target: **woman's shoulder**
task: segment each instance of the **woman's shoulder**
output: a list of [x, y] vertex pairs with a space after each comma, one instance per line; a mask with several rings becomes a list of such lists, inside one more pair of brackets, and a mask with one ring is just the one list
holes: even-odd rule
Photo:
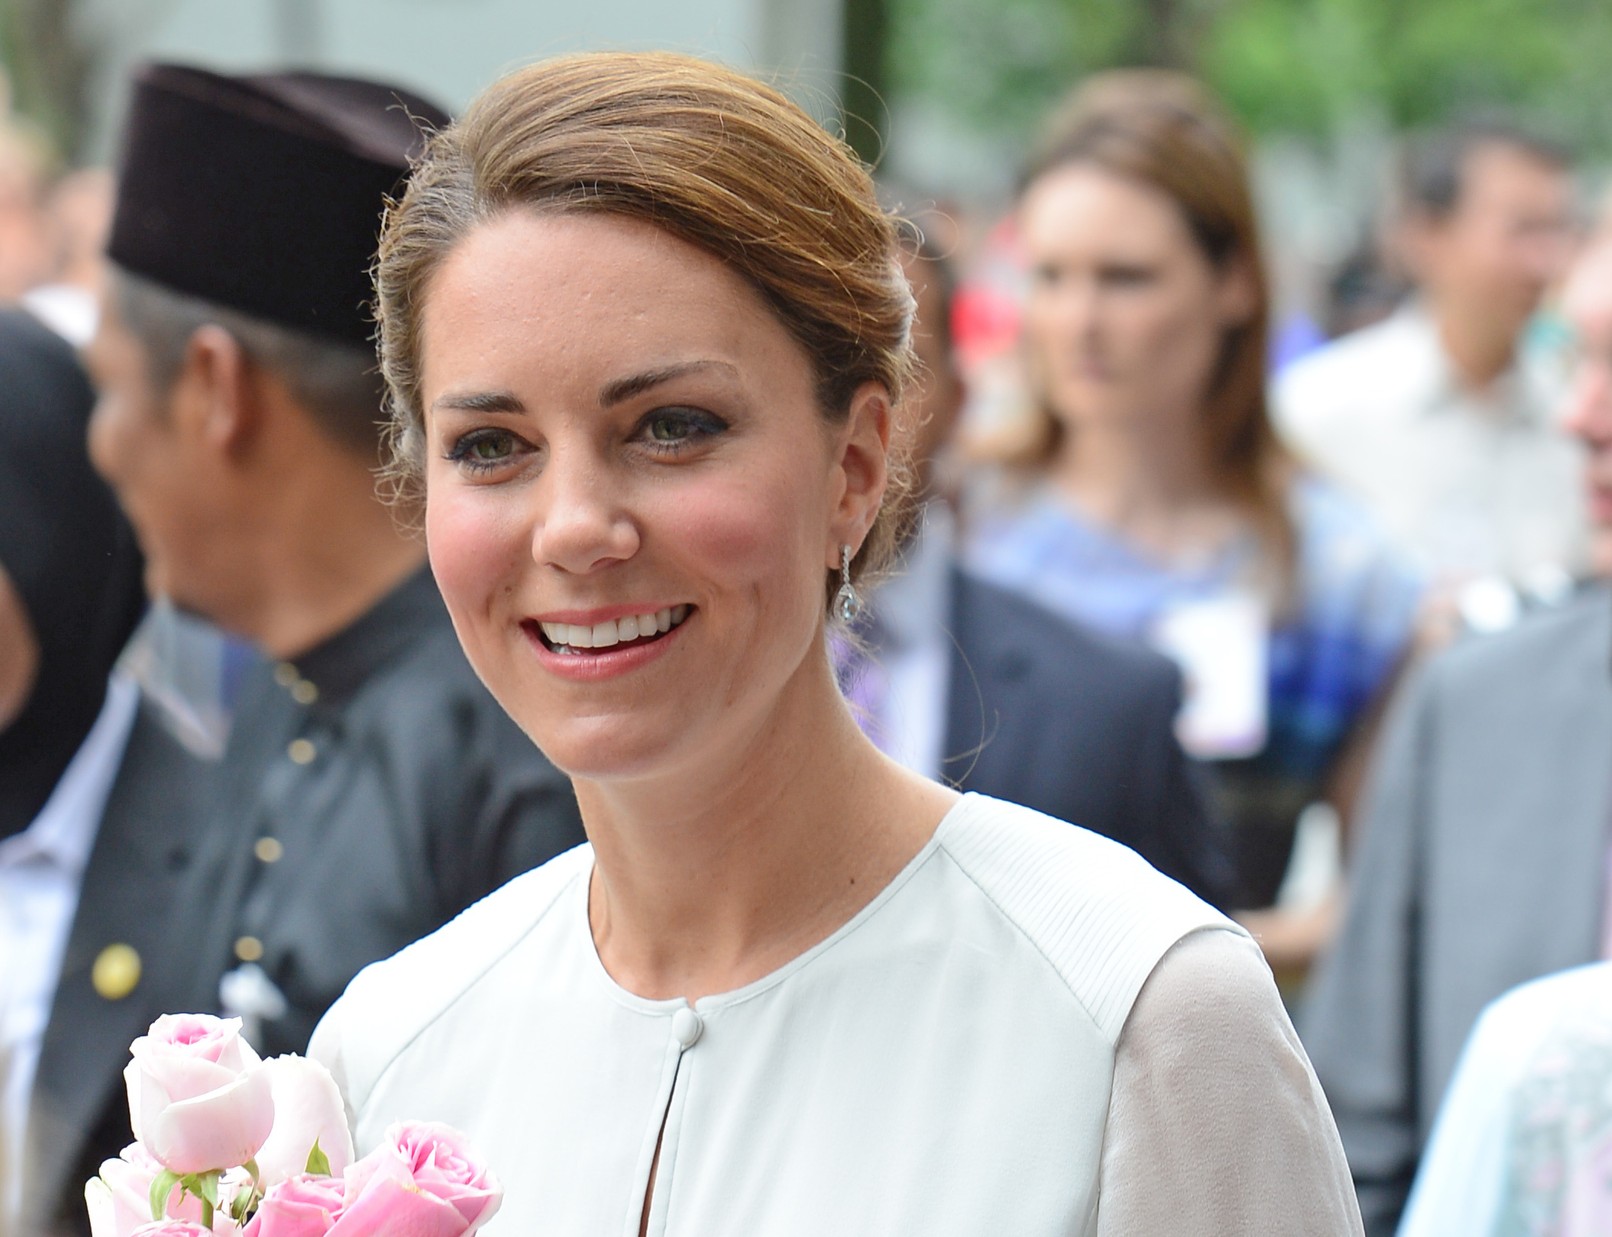
[[1288, 491], [1288, 509], [1300, 542], [1301, 552], [1311, 555], [1324, 554], [1361, 566], [1385, 562], [1397, 565], [1408, 572], [1403, 556], [1394, 546], [1387, 532], [1371, 509], [1351, 492], [1333, 481], [1312, 472], [1301, 472], [1294, 479]]
[[1113, 540], [1061, 496], [1045, 476], [1015, 471], [996, 470], [971, 480], [961, 496], [959, 529], [964, 546], [997, 552], [1005, 548], [1042, 553], [1077, 553], [1082, 557], [1097, 551], [1115, 548]]
[[940, 848], [979, 891], [1045, 959], [1111, 1042], [1116, 1042], [1138, 993], [1161, 959], [1183, 938], [1203, 930], [1240, 937], [1244, 931], [1177, 882], [1165, 877], [1128, 847], [1092, 832], [1017, 805], [971, 793], [956, 807], [939, 837]]
[[578, 880], [586, 880], [592, 864], [591, 846], [583, 844], [512, 880], [460, 913], [455, 919], [387, 959], [372, 964], [359, 973], [317, 1027], [309, 1053], [330, 1067], [355, 1108], [388, 1064], [516, 946], [542, 925]]
[[1348, 606], [1386, 610], [1397, 617], [1413, 612], [1424, 584], [1404, 553], [1397, 548], [1374, 514], [1350, 493], [1330, 481], [1313, 474], [1301, 474], [1290, 487], [1288, 507], [1297, 539], [1301, 582], [1309, 604], [1329, 607]]

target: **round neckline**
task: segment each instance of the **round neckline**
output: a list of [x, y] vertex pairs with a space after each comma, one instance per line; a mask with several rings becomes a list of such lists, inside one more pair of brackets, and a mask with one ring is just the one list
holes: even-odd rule
[[941, 847], [944, 835], [971, 811], [978, 794], [968, 791], [947, 810], [926, 842], [872, 899], [853, 916], [820, 941], [772, 971], [740, 987], [700, 997], [692, 1004], [685, 997], [649, 998], [630, 991], [612, 978], [599, 955], [588, 918], [588, 894], [597, 859], [592, 855], [570, 895], [569, 923], [580, 930], [585, 954], [584, 966], [590, 977], [611, 1000], [628, 1009], [647, 1016], [668, 1018], [686, 1008], [703, 1017], [752, 999], [781, 984], [860, 929], [886, 906]]
[[1212, 553], [1193, 563], [1178, 563], [1158, 555], [1126, 538], [1116, 530], [1091, 516], [1073, 499], [1050, 482], [1040, 487], [1039, 504], [1043, 511], [1098, 546], [1112, 558], [1127, 562], [1149, 574], [1190, 582], [1195, 587], [1222, 585], [1235, 576], [1255, 552], [1247, 530], [1225, 542]]

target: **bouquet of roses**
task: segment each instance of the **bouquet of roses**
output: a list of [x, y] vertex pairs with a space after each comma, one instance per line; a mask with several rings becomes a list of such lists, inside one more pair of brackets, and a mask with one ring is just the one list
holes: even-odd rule
[[93, 1237], [464, 1237], [480, 1228], [500, 1207], [502, 1190], [459, 1132], [440, 1124], [406, 1121], [390, 1128], [382, 1145], [356, 1162], [339, 1089], [321, 1064], [292, 1054], [263, 1061], [240, 1036], [240, 1020], [198, 1015], [164, 1015], [130, 1046], [133, 1058], [125, 1073], [135, 1141], [85, 1186]]

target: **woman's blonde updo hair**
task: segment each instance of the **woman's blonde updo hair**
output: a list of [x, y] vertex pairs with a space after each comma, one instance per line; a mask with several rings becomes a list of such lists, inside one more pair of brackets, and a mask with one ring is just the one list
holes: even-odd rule
[[[595, 53], [556, 58], [513, 72], [482, 93], [459, 122], [431, 138], [400, 202], [389, 208], [381, 237], [376, 281], [382, 369], [391, 395], [393, 475], [405, 494], [419, 495], [425, 462], [420, 377], [420, 318], [435, 273], [455, 246], [477, 226], [508, 211], [613, 214], [650, 223], [718, 258], [758, 290], [811, 360], [821, 412], [831, 422], [845, 418], [853, 393], [867, 381], [879, 382], [898, 403], [911, 373], [912, 294], [899, 264], [895, 226], [878, 204], [869, 174], [850, 151], [779, 93], [736, 72], [697, 59], [664, 53]], [[894, 465], [884, 507], [855, 559], [857, 575], [885, 567], [897, 543], [906, 469]]]

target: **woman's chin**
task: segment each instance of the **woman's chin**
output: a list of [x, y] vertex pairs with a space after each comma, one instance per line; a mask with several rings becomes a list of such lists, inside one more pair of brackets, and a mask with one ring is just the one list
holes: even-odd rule
[[555, 727], [551, 720], [537, 727], [524, 727], [526, 732], [554, 765], [572, 779], [603, 783], [637, 780], [653, 777], [658, 770], [677, 766], [676, 741], [663, 733], [657, 736], [646, 733], [636, 718], [596, 718], [563, 727]]

